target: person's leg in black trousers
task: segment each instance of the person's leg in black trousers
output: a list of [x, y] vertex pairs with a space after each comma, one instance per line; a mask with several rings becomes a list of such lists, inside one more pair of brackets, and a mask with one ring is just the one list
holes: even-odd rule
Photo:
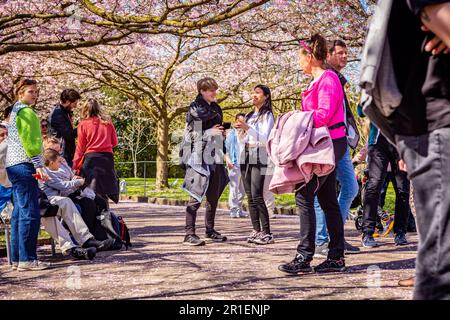
[[254, 231], [259, 232], [263, 231], [267, 234], [270, 234], [270, 226], [268, 210], [265, 204], [263, 195], [265, 176], [263, 173], [264, 166], [256, 165], [249, 165], [248, 169], [247, 171], [246, 165], [243, 165], [242, 175], [243, 179], [244, 187], [248, 199], [250, 215]]
[[326, 177], [319, 178], [315, 175], [307, 184], [302, 187], [299, 185], [295, 186], [298, 190], [296, 193], [296, 204], [300, 220], [300, 239], [297, 248], [297, 254], [301, 255], [304, 261], [312, 261], [315, 251], [316, 216], [315, 215], [314, 202], [315, 192], [319, 184], [325, 181]]
[[[214, 170], [210, 172], [209, 184], [206, 193], [206, 200], [205, 225], [206, 230], [205, 231], [207, 237], [215, 241], [226, 241], [226, 237], [222, 236], [214, 230], [215, 219], [215, 215], [220, 194], [219, 193], [219, 170]], [[191, 198], [188, 202], [186, 210], [186, 224], [185, 228], [186, 236], [190, 236], [195, 235], [195, 225], [198, 209], [200, 208], [201, 202], [191, 197]], [[204, 241], [199, 241], [199, 239], [195, 239], [195, 241], [190, 241], [192, 245], [203, 245]], [[185, 242], [188, 238], [186, 237]]]
[[344, 227], [336, 192], [336, 171], [334, 170], [331, 174], [327, 176], [326, 180], [324, 181], [317, 194], [319, 203], [325, 214], [326, 223], [330, 238], [329, 246], [328, 259], [338, 260], [344, 257]]
[[[363, 246], [372, 247], [377, 245], [374, 241], [372, 237], [376, 227], [378, 206], [379, 205], [381, 189], [385, 181], [387, 173], [386, 171], [390, 160], [386, 150], [386, 146], [384, 145], [388, 143], [380, 134], [379, 140], [377, 144], [369, 146], [368, 155], [368, 180], [366, 184], [363, 208]], [[370, 236], [370, 242], [365, 244], [364, 240], [366, 236]], [[380, 141], [382, 139], [385, 141]]]
[[259, 213], [257, 209], [257, 206], [253, 199], [252, 192], [252, 173], [253, 165], [242, 164], [241, 167], [241, 175], [244, 187], [245, 192], [247, 196], [248, 204], [248, 208], [254, 232], [261, 232], [261, 227], [259, 217]]
[[189, 201], [188, 202], [186, 210], [186, 218], [185, 231], [186, 235], [195, 235], [195, 224], [197, 215], [197, 211], [200, 207], [201, 203], [198, 200], [191, 197]]
[[206, 193], [206, 197], [207, 203], [206, 201], [205, 222], [206, 234], [210, 234], [214, 232], [215, 218], [218, 201], [220, 197], [219, 188], [219, 170], [216, 170], [212, 172], [211, 171], [211, 175], [208, 189]]
[[81, 211], [80, 213], [83, 219], [89, 230], [92, 234], [95, 234], [95, 229], [97, 213], [97, 207], [96, 203], [92, 200], [88, 198], [82, 197], [71, 197], [72, 201], [76, 204], [77, 204], [81, 207]]
[[[410, 210], [409, 202], [410, 192], [410, 183], [407, 177], [407, 173], [403, 171], [398, 170], [398, 167], [394, 173], [394, 178], [393, 182], [394, 188], [396, 195], [395, 210], [394, 225], [394, 234], [398, 236], [401, 235], [405, 235], [407, 231], [408, 217]], [[402, 243], [399, 243], [396, 236], [396, 244], [407, 244], [402, 238]]]
[[392, 172], [388, 172], [386, 176], [386, 178], [380, 193], [380, 198], [379, 207], [383, 209], [385, 204], [385, 201], [389, 184], [389, 182], [393, 182], [394, 178]]

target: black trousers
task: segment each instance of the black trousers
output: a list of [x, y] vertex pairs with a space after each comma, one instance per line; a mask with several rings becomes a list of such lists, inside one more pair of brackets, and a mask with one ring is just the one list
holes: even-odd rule
[[380, 202], [380, 194], [386, 179], [387, 173], [387, 168], [389, 163], [391, 164], [392, 172], [395, 181], [394, 186], [396, 193], [394, 232], [395, 234], [402, 233], [406, 233], [407, 227], [408, 215], [410, 210], [409, 205], [410, 184], [406, 173], [399, 170], [398, 165], [399, 156], [394, 147], [380, 134], [377, 143], [369, 146], [368, 155], [368, 170], [369, 174], [365, 192], [363, 208], [363, 234], [373, 235], [376, 226], [378, 206]]
[[[300, 220], [300, 241], [297, 248], [297, 252], [303, 256], [306, 261], [312, 261], [315, 251], [316, 219], [314, 204], [314, 199], [317, 194], [319, 203], [324, 212], [328, 231], [330, 237], [328, 259], [338, 260], [344, 256], [344, 226], [337, 199], [336, 186], [336, 173], [335, 170], [327, 176], [319, 177], [315, 176], [305, 186], [298, 185], [296, 195], [296, 204]], [[346, 138], [333, 140], [334, 151], [336, 164], [343, 156], [347, 147], [347, 142]]]
[[[206, 194], [206, 205], [205, 222], [206, 234], [211, 233], [214, 229], [215, 217], [218, 201], [221, 195], [220, 184], [220, 179], [221, 179], [219, 170], [211, 171], [208, 188]], [[195, 227], [197, 212], [201, 205], [201, 202], [191, 197], [191, 198], [188, 202], [186, 210], [186, 224], [185, 229], [186, 235], [191, 235], [195, 234]]]
[[265, 173], [267, 166], [259, 164], [241, 164], [241, 174], [246, 195], [247, 195], [248, 201], [249, 211], [254, 231], [260, 232], [262, 230], [266, 233], [270, 233], [270, 229], [269, 214], [263, 197], [264, 191]]
[[[389, 182], [392, 182], [396, 195], [395, 210], [401, 206], [401, 196], [398, 195], [400, 191], [397, 184], [397, 179], [396, 181], [395, 176], [392, 172], [388, 172], [383, 186], [380, 195], [380, 202], [379, 204], [380, 208], [384, 208]], [[415, 219], [412, 213], [410, 205], [408, 201], [408, 209], [407, 228], [415, 228], [416, 222], [415, 224]], [[400, 171], [399, 174], [401, 174], [405, 175], [405, 179], [408, 181], [408, 185], [410, 184], [406, 172]]]
[[82, 218], [89, 230], [92, 235], [98, 240], [104, 240], [108, 238], [106, 232], [97, 219], [97, 217], [103, 210], [107, 210], [107, 201], [97, 195], [94, 200], [89, 198], [72, 195], [68, 197], [70, 197], [74, 203], [81, 207], [81, 213]]

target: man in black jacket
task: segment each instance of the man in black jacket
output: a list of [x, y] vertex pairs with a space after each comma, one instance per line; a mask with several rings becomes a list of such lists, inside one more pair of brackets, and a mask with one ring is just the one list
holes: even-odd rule
[[72, 166], [72, 162], [75, 152], [75, 140], [77, 136], [77, 129], [73, 127], [72, 119], [73, 111], [72, 111], [77, 105], [81, 97], [77, 91], [73, 89], [65, 89], [61, 94], [59, 103], [50, 114], [48, 118], [48, 133], [54, 135], [59, 138], [62, 138], [62, 146], [63, 156], [71, 168]]

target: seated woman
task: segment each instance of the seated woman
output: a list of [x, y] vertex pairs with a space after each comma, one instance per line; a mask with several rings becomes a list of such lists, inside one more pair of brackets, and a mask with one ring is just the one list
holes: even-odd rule
[[[92, 234], [91, 230], [84, 220], [82, 216], [69, 196], [84, 184], [84, 179], [73, 175], [69, 180], [63, 177], [66, 173], [61, 166], [62, 158], [57, 151], [50, 149], [44, 150], [45, 171], [50, 179], [41, 184], [41, 189], [44, 191], [51, 203], [65, 208], [64, 210], [60, 210], [62, 218], [66, 222], [76, 241], [80, 243], [84, 247], [94, 246], [98, 251], [107, 250], [113, 245], [114, 240], [107, 239], [103, 241], [96, 240]], [[92, 215], [95, 223], [95, 214], [97, 206], [94, 201], [89, 199], [93, 203], [94, 211], [87, 214]], [[85, 235], [83, 237], [77, 238], [80, 233]]]

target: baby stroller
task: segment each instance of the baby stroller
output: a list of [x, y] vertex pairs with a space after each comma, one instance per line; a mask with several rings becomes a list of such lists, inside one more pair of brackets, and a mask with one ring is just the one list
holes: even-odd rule
[[[360, 175], [357, 175], [357, 179], [359, 187], [359, 191], [357, 196], [354, 200], [351, 206], [352, 210], [356, 208], [356, 216], [354, 217], [356, 229], [362, 233], [363, 223], [363, 208], [365, 189], [368, 179], [368, 170], [364, 169]], [[394, 214], [382, 209], [383, 208], [378, 207], [377, 216], [377, 222], [375, 230], [374, 237], [385, 237], [392, 231], [394, 224]]]

